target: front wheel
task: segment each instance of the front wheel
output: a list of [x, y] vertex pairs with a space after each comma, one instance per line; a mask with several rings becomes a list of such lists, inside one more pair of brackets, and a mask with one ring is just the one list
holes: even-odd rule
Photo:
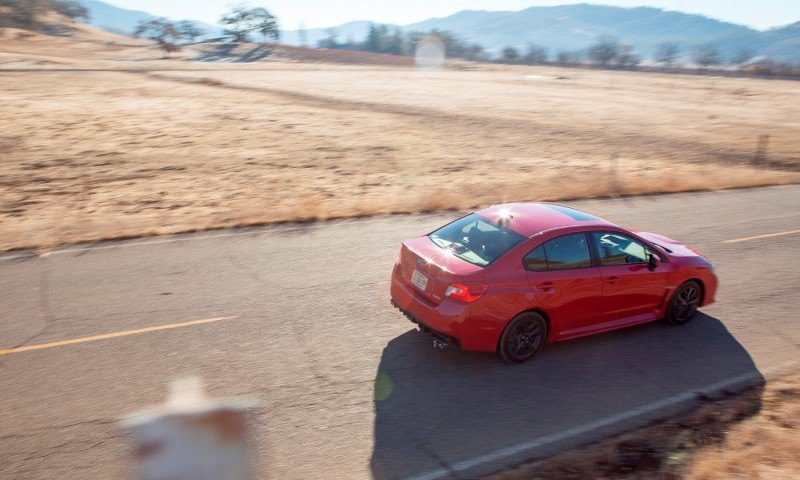
[[503, 360], [510, 364], [522, 363], [534, 357], [545, 345], [547, 336], [547, 324], [542, 316], [534, 312], [526, 312], [515, 317], [506, 327], [501, 337], [498, 347], [498, 351]]
[[701, 287], [696, 281], [687, 281], [677, 288], [670, 302], [665, 319], [666, 322], [672, 325], [681, 325], [687, 323], [695, 314], [700, 303], [701, 297]]

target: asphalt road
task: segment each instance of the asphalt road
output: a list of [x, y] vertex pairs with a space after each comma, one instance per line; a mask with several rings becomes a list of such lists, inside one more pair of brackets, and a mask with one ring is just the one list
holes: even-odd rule
[[[522, 459], [545, 454], [674, 413], [693, 404], [698, 393], [731, 390], [794, 368], [800, 353], [800, 232], [728, 243], [724, 241], [800, 230], [800, 186], [620, 199], [568, 202], [624, 225], [661, 233], [695, 246], [717, 263], [720, 280], [719, 301], [688, 325], [676, 328], [656, 323], [553, 345], [534, 362], [509, 368], [493, 355], [437, 349], [388, 303], [388, 279], [401, 240], [429, 231], [455, 215], [400, 216], [165, 237], [68, 248], [40, 257], [0, 256], [0, 350], [216, 317], [236, 318], [124, 336], [0, 354], [0, 479], [113, 479], [125, 477], [130, 465], [125, 433], [117, 422], [124, 415], [163, 401], [168, 380], [187, 375], [201, 375], [212, 397], [255, 396], [261, 402], [251, 415], [259, 478], [343, 478], [470, 477]], [[375, 401], [375, 380], [380, 372], [382, 398], [391, 385], [387, 398]]]

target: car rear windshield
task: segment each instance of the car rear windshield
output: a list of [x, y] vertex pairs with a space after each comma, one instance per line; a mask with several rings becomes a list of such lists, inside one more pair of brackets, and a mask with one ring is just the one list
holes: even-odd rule
[[496, 224], [476, 214], [471, 214], [447, 225], [430, 234], [429, 237], [436, 245], [457, 257], [478, 266], [487, 266], [499, 258], [512, 248], [524, 241], [525, 237], [504, 227]]

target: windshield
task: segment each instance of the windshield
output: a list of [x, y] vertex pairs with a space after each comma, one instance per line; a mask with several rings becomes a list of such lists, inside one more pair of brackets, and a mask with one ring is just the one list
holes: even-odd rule
[[525, 240], [524, 236], [493, 223], [477, 214], [471, 214], [445, 226], [429, 235], [429, 237], [437, 246], [450, 252], [456, 257], [478, 266], [487, 266], [499, 258], [508, 251]]

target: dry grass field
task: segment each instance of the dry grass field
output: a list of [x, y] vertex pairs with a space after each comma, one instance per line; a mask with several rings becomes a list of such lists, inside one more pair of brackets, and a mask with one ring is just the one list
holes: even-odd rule
[[[800, 82], [532, 67], [508, 67], [461, 64], [437, 71], [400, 67], [302, 62], [292, 52], [279, 49], [255, 63], [191, 61], [207, 57], [212, 46], [189, 47], [178, 58], [163, 60], [153, 45], [81, 27], [70, 37], [52, 37], [7, 29], [0, 33], [0, 181], [0, 250], [50, 247], [65, 243], [266, 223], [472, 207], [504, 201], [544, 200], [800, 182], [800, 116]], [[770, 134], [769, 159], [783, 168], [750, 167], [759, 135]]]

